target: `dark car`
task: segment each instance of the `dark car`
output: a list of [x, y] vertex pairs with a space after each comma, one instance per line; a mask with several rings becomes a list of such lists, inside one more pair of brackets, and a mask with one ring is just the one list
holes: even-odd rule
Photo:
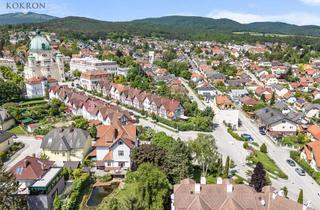
[[304, 170], [300, 168], [296, 168], [295, 171], [301, 176], [305, 176], [306, 174]]
[[250, 134], [244, 133], [245, 134], [241, 134], [241, 138], [245, 139], [247, 141], [253, 142], [254, 140], [252, 136]]
[[262, 135], [266, 135], [266, 128], [264, 127], [259, 127], [259, 133]]
[[290, 166], [295, 167], [296, 165], [294, 161], [290, 159], [287, 159], [286, 161]]

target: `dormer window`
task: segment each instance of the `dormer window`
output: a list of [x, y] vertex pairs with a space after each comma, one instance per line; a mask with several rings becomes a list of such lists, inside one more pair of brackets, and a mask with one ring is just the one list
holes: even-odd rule
[[119, 141], [119, 145], [122, 145], [124, 143], [121, 141]]

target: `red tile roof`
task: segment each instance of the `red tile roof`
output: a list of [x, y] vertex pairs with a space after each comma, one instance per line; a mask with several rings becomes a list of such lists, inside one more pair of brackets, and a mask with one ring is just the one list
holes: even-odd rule
[[54, 161], [44, 160], [35, 157], [27, 156], [22, 160], [15, 164], [10, 170], [15, 176], [17, 180], [37, 180], [42, 178], [45, 173], [49, 170], [54, 163]]

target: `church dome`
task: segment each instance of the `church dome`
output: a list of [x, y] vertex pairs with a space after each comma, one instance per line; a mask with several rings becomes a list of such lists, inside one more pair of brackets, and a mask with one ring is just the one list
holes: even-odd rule
[[46, 50], [50, 50], [50, 45], [48, 41], [42, 36], [41, 35], [39, 31], [37, 31], [37, 35], [33, 38], [32, 39], [30, 43], [30, 50], [33, 51]]

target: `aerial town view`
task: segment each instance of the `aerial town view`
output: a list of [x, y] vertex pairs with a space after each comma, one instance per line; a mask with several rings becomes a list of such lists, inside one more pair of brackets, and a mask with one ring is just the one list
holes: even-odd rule
[[138, 0], [67, 0], [0, 0], [0, 210], [320, 210], [320, 0], [223, 0], [160, 0], [156, 1]]

